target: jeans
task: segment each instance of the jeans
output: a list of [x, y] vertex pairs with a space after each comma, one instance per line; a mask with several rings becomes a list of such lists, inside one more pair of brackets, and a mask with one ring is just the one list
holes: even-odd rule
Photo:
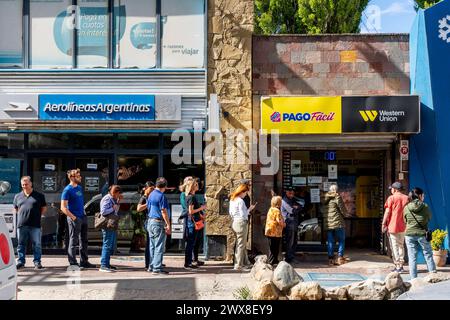
[[165, 223], [161, 221], [161, 222], [153, 220], [149, 220], [147, 224], [147, 230], [149, 234], [149, 269], [155, 272], [159, 272], [162, 271], [162, 264], [166, 234], [165, 231]]
[[392, 254], [395, 266], [401, 268], [404, 264], [405, 258], [404, 260], [405, 255], [404, 248], [405, 237], [405, 233], [404, 232], [400, 233], [389, 233], [389, 237], [392, 250]]
[[75, 221], [68, 217], [67, 216], [67, 221], [69, 229], [69, 237], [68, 258], [70, 265], [77, 264], [76, 256], [78, 247], [80, 252], [80, 265], [88, 263], [88, 231], [87, 216], [84, 215], [83, 217], [77, 217]]
[[334, 257], [334, 247], [336, 239], [337, 237], [338, 245], [338, 256], [343, 258], [345, 246], [345, 228], [338, 228], [336, 229], [327, 230], [327, 237], [328, 239], [327, 244], [328, 252], [328, 256], [330, 259]]
[[436, 272], [436, 267], [434, 262], [433, 257], [432, 249], [430, 243], [426, 240], [425, 236], [405, 236], [405, 240], [407, 248], [409, 261], [409, 270], [411, 278], [412, 279], [417, 277], [417, 256], [420, 249], [422, 250], [426, 261], [428, 272]]
[[147, 224], [148, 220], [146, 220], [144, 224], [145, 234], [146, 232], [146, 239], [145, 256], [145, 269], [147, 269], [149, 268], [150, 260], [149, 249], [150, 251], [149, 245], [150, 241], [149, 234], [147, 230]]
[[41, 228], [32, 227], [26, 226], [22, 226], [18, 228], [18, 245], [17, 249], [18, 255], [18, 262], [25, 264], [26, 248], [27, 250], [28, 239], [31, 238], [34, 258], [33, 262], [36, 264], [41, 262], [41, 256], [42, 252], [41, 247]]
[[276, 264], [279, 262], [278, 259], [279, 250], [281, 241], [281, 237], [267, 237], [269, 241], [270, 255], [269, 253], [268, 263], [272, 265]]
[[193, 261], [199, 262], [198, 261], [199, 250], [201, 243], [202, 245], [203, 235], [204, 229], [200, 229], [202, 230], [195, 231], [195, 239], [193, 253]]
[[115, 230], [102, 229], [103, 241], [102, 251], [101, 256], [101, 267], [105, 267], [110, 268], [110, 257], [114, 252], [114, 248], [116, 241], [117, 234]]
[[235, 260], [235, 264], [234, 269], [238, 269], [250, 264], [248, 257], [246, 248], [248, 232], [248, 220], [235, 219], [237, 220], [233, 220], [232, 227], [233, 230], [236, 234], [236, 245]]
[[185, 266], [187, 266], [191, 265], [193, 261], [193, 257], [194, 249], [197, 239], [197, 233], [193, 225], [187, 227], [187, 238], [185, 252]]
[[286, 260], [287, 262], [291, 262], [295, 257], [296, 250], [297, 246], [298, 228], [298, 224], [295, 220], [291, 219], [286, 219]]

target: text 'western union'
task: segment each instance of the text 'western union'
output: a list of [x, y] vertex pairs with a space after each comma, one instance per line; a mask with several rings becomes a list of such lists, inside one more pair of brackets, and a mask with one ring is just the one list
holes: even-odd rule
[[[379, 118], [378, 118], [380, 122], [397, 122], [399, 116], [405, 116], [405, 112], [403, 111], [389, 111], [381, 110], [379, 113]], [[366, 110], [364, 111], [359, 111], [359, 112], [361, 116], [364, 120], [366, 122], [371, 121], [371, 122], [375, 121], [376, 117], [378, 116], [378, 112], [374, 110]]]
[[47, 103], [44, 108], [44, 112], [82, 112], [93, 113], [100, 112], [109, 114], [121, 112], [126, 112], [147, 113], [151, 111], [151, 105], [147, 104], [137, 104], [133, 103], [117, 104], [105, 104], [101, 103], [95, 104], [77, 104], [73, 102], [70, 102], [66, 104], [55, 104]]

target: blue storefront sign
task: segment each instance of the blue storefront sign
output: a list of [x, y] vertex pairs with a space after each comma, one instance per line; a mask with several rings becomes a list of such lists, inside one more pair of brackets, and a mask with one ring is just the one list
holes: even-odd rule
[[80, 121], [92, 120], [115, 121], [140, 120], [155, 120], [155, 95], [100, 94], [43, 94], [39, 96], [39, 120], [71, 120]]

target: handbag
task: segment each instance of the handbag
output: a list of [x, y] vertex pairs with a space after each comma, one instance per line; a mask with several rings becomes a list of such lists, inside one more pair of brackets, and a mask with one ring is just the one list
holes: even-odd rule
[[202, 218], [198, 221], [195, 221], [193, 217], [191, 215], [191, 218], [194, 223], [194, 227], [196, 231], [202, 230], [204, 227], [204, 222]]
[[430, 242], [432, 239], [432, 231], [429, 230], [425, 228], [419, 223], [414, 214], [410, 211], [413, 217], [417, 223], [420, 227], [420, 228], [424, 229], [426, 233], [425, 232], [425, 237], [428, 242]]
[[100, 213], [101, 212], [96, 212], [95, 215], [94, 221], [94, 225], [95, 229], [105, 229], [107, 225], [107, 218]]

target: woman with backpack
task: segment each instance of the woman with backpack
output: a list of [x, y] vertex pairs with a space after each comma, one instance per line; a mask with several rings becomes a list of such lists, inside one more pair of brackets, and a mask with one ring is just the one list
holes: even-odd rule
[[406, 227], [405, 236], [405, 240], [407, 248], [409, 261], [409, 270], [411, 278], [412, 279], [417, 277], [417, 257], [419, 250], [422, 250], [427, 266], [429, 272], [434, 273], [436, 272], [436, 267], [433, 258], [432, 248], [429, 241], [431, 240], [426, 237], [428, 228], [428, 224], [431, 219], [431, 211], [426, 203], [424, 203], [424, 199], [425, 195], [422, 189], [415, 187], [409, 194], [409, 203], [405, 206], [403, 214]]

